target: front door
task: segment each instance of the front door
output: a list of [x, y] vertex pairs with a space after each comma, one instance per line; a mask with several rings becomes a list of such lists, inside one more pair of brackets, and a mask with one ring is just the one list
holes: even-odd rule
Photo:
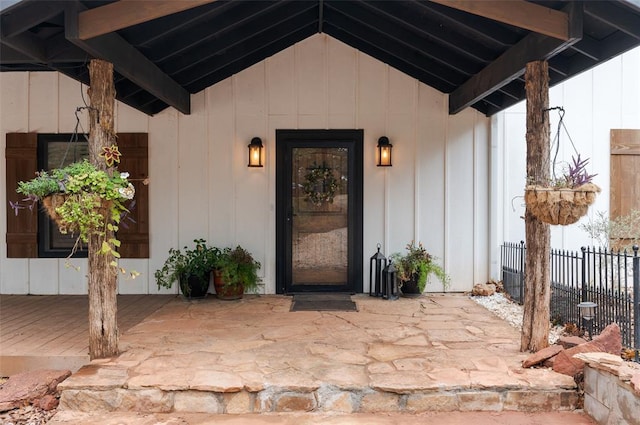
[[362, 158], [363, 130], [276, 130], [276, 137], [276, 276], [278, 293], [313, 292], [362, 292], [362, 225], [363, 173]]

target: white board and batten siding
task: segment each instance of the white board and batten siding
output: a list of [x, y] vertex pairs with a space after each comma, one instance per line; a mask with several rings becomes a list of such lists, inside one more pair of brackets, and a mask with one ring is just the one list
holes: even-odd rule
[[[116, 125], [118, 132], [149, 132], [150, 218], [150, 260], [123, 260], [123, 266], [143, 273], [136, 280], [119, 280], [119, 293], [158, 293], [152, 273], [161, 266], [170, 248], [191, 245], [193, 239], [201, 237], [218, 246], [244, 245], [262, 263], [263, 293], [275, 293], [275, 129], [364, 129], [364, 291], [368, 291], [369, 259], [379, 242], [386, 254], [403, 250], [408, 241], [419, 240], [442, 262], [452, 278], [451, 291], [464, 291], [488, 278], [490, 120], [471, 108], [451, 117], [448, 113], [447, 96], [328, 36], [319, 33], [191, 97], [192, 113], [186, 116], [170, 108], [152, 117], [117, 102]], [[73, 132], [75, 107], [82, 106], [81, 85], [57, 73], [1, 73], [0, 77], [1, 101], [0, 128], [3, 152], [6, 132]], [[86, 293], [86, 260], [72, 260], [81, 268], [80, 272], [65, 268], [63, 259], [7, 259], [4, 241], [0, 247], [0, 293], [69, 294]], [[265, 142], [265, 168], [247, 168], [247, 143], [257, 135]], [[375, 147], [380, 136], [388, 136], [394, 147], [392, 168], [375, 167]], [[442, 291], [442, 286], [435, 280], [427, 290]], [[0, 220], [0, 234], [6, 235], [5, 219]], [[0, 214], [7, 214], [7, 205], [1, 202]], [[4, 184], [0, 184], [1, 199], [5, 199]]]
[[[610, 188], [610, 129], [640, 129], [640, 48], [636, 48], [550, 89], [549, 106], [562, 106], [565, 110], [564, 122], [575, 147], [583, 159], [590, 158], [589, 173], [598, 175], [593, 180], [602, 190], [588, 214], [576, 224], [568, 226], [551, 226], [551, 247], [559, 249], [579, 250], [581, 246], [589, 246], [597, 244], [579, 225], [595, 217], [597, 212], [604, 212], [608, 217]], [[491, 207], [498, 213], [492, 218], [491, 247], [491, 276], [499, 277], [499, 246], [503, 241], [518, 242], [525, 239], [523, 194], [526, 178], [526, 106], [523, 101], [516, 105], [492, 117], [492, 162], [498, 165], [492, 168], [492, 193], [496, 194], [491, 200]], [[575, 153], [566, 133], [561, 131], [558, 159], [569, 162]], [[556, 111], [550, 111], [551, 135], [552, 140], [557, 133], [558, 115]]]

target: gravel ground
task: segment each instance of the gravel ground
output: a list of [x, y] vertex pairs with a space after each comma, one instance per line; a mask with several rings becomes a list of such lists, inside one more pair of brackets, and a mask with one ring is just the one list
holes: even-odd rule
[[[508, 299], [501, 293], [495, 293], [490, 296], [471, 296], [470, 298], [487, 309], [506, 321], [519, 330], [522, 330], [523, 314], [524, 307]], [[550, 328], [549, 339], [549, 343], [554, 345], [561, 335], [562, 337], [563, 327], [559, 326]]]
[[56, 412], [56, 409], [45, 411], [35, 406], [30, 405], [21, 408], [2, 413], [0, 413], [0, 424], [7, 425], [39, 425], [46, 424]]

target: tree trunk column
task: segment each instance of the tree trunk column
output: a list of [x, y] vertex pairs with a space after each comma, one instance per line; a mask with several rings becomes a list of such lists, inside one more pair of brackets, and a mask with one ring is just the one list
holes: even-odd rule
[[[521, 344], [521, 351], [537, 351], [548, 346], [548, 340], [550, 316], [550, 227], [536, 218], [527, 208], [525, 214], [526, 244], [524, 317]], [[525, 75], [525, 83], [527, 103], [526, 133], [527, 153], [527, 184], [547, 184], [549, 179], [550, 133], [550, 126], [548, 118], [548, 65], [545, 60], [527, 63]]]
[[[118, 354], [117, 299], [117, 275], [111, 263], [114, 259], [111, 253], [103, 254], [101, 250], [103, 241], [108, 240], [113, 237], [113, 232], [107, 231], [105, 235], [89, 234], [88, 249], [88, 287], [89, 309], [89, 349], [90, 359], [111, 357]], [[100, 157], [103, 147], [108, 147], [115, 144], [114, 119], [114, 113], [115, 93], [113, 75], [113, 65], [107, 61], [93, 59], [89, 64], [90, 82], [89, 96], [90, 100], [90, 117], [89, 154], [90, 162], [100, 170], [108, 170], [104, 157]]]

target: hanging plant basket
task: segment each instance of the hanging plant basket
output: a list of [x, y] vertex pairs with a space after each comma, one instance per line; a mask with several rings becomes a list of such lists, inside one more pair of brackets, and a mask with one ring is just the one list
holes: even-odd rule
[[598, 186], [592, 183], [587, 183], [583, 185], [575, 188], [557, 188], [532, 185], [527, 186], [525, 190], [525, 202], [528, 210], [542, 222], [554, 225], [569, 225], [575, 223], [588, 212], [588, 207], [594, 203], [596, 196], [601, 190]]
[[56, 212], [56, 208], [62, 206], [68, 197], [68, 195], [58, 194], [53, 194], [43, 198], [42, 201], [43, 206], [48, 215], [59, 227], [64, 224], [60, 215]]
[[[63, 205], [71, 196], [81, 196], [77, 194], [69, 194], [55, 193], [42, 198], [43, 206], [48, 215], [56, 224], [61, 232], [62, 233], [75, 233], [79, 230], [79, 226], [77, 222], [71, 222], [65, 221], [61, 215], [55, 210]], [[111, 209], [113, 205], [113, 202], [109, 200], [105, 200], [100, 198], [99, 203], [95, 208], [94, 211], [102, 216], [103, 219], [96, 226], [87, 228], [91, 230], [103, 231], [105, 222], [111, 217]]]

